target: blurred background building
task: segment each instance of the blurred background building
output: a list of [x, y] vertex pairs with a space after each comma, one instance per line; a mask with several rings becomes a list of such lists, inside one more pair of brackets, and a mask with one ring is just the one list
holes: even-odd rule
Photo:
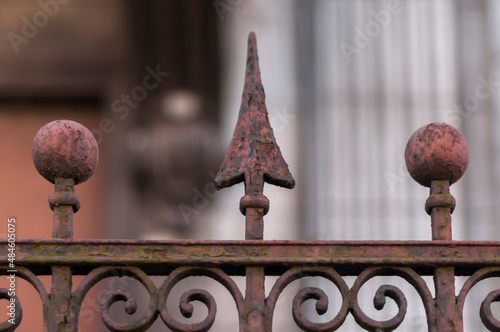
[[[500, 115], [500, 4], [493, 0], [270, 0], [167, 1], [95, 0], [10, 0], [0, 3], [0, 115], [0, 148], [2, 159], [0, 210], [4, 219], [14, 215], [19, 221], [18, 238], [51, 238], [51, 213], [46, 200], [53, 189], [33, 168], [30, 155], [32, 138], [43, 124], [58, 119], [76, 120], [91, 129], [99, 143], [101, 162], [93, 178], [76, 188], [83, 209], [75, 216], [75, 238], [243, 239], [244, 222], [238, 208], [243, 185], [215, 193], [212, 182], [230, 140], [241, 101], [248, 32], [256, 32], [268, 110], [278, 144], [298, 184], [293, 191], [265, 186], [272, 208], [265, 221], [265, 239], [378, 240], [430, 240], [430, 221], [422, 207], [429, 192], [409, 178], [403, 156], [407, 139], [416, 129], [430, 122], [446, 122], [459, 128], [468, 140], [470, 155], [469, 170], [451, 190], [457, 201], [453, 224], [454, 240], [500, 240], [499, 224], [494, 220], [499, 208], [500, 163], [498, 158]], [[21, 302], [27, 303], [21, 331], [34, 331], [40, 325], [42, 305], [27, 283], [19, 284]], [[400, 331], [426, 331], [424, 311], [413, 290], [402, 287], [409, 298], [415, 297]], [[101, 331], [98, 291], [88, 297], [81, 314], [82, 331]], [[482, 328], [477, 311], [487, 292], [480, 288], [467, 300], [466, 329]], [[220, 307], [215, 331], [236, 331], [236, 311], [228, 296], [228, 309]], [[297, 330], [289, 313], [294, 290], [284, 294], [276, 326], [286, 326], [289, 331]], [[390, 317], [396, 306], [389, 302], [383, 314], [373, 313], [374, 317]], [[335, 313], [335, 289], [331, 289], [333, 309], [325, 315], [331, 319]], [[368, 313], [375, 288], [366, 292]], [[341, 331], [361, 330], [348, 323]]]

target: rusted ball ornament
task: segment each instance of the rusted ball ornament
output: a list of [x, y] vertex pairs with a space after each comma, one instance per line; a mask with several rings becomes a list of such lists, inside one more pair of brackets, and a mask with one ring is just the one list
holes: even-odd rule
[[99, 158], [98, 145], [92, 133], [84, 126], [76, 122], [69, 120], [57, 120], [44, 125], [38, 132], [34, 138], [32, 148], [32, 158], [35, 166], [39, 173], [46, 179], [54, 184], [56, 178], [70, 178], [74, 180], [76, 184], [84, 182], [93, 174], [97, 166]]
[[408, 171], [414, 180], [426, 187], [430, 187], [432, 181], [441, 180], [449, 180], [450, 185], [460, 179], [467, 169], [469, 158], [469, 154], [467, 144], [463, 135], [455, 128], [444, 123], [433, 123], [422, 127], [415, 132], [410, 138], [407, 144], [405, 152], [405, 159]]

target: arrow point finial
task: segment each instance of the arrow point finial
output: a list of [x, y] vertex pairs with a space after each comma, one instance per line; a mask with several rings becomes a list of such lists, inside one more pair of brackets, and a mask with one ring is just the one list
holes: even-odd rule
[[277, 144], [271, 127], [265, 102], [265, 94], [261, 81], [255, 33], [251, 31], [248, 38], [248, 50], [246, 67], [245, 82], [239, 116], [227, 153], [215, 180], [215, 184], [218, 189], [231, 186], [237, 183], [245, 181], [246, 190], [257, 194], [258, 190], [261, 194], [264, 181], [276, 185], [288, 188], [294, 188], [295, 182]]

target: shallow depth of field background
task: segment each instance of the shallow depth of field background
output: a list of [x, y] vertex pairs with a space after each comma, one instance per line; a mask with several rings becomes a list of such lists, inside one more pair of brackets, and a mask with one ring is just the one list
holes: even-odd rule
[[[458, 127], [467, 139], [470, 152], [469, 170], [451, 190], [458, 203], [452, 219], [455, 240], [500, 240], [499, 227], [500, 151], [500, 4], [493, 0], [364, 0], [249, 0], [181, 1], [11, 0], [0, 3], [0, 185], [0, 222], [0, 236], [6, 237], [7, 218], [13, 216], [18, 220], [17, 238], [51, 238], [52, 216], [46, 200], [54, 188], [38, 175], [31, 162], [31, 140], [43, 124], [58, 119], [73, 119], [91, 129], [99, 143], [101, 161], [93, 178], [75, 188], [83, 207], [75, 216], [75, 238], [171, 239], [176, 238], [219, 239], [244, 239], [244, 220], [238, 208], [244, 185], [215, 192], [212, 183], [230, 139], [239, 110], [245, 70], [248, 32], [256, 33], [268, 111], [277, 141], [298, 185], [291, 191], [266, 184], [265, 193], [272, 205], [265, 219], [265, 239], [376, 240], [431, 240], [430, 220], [423, 208], [429, 191], [412, 181], [403, 160], [406, 141], [416, 129], [430, 122], [445, 122]], [[364, 309], [378, 319], [389, 319], [397, 310], [391, 299], [381, 314], [372, 308], [373, 293], [382, 282], [398, 284], [409, 298], [409, 312], [399, 331], [426, 331], [424, 309], [414, 290], [396, 278], [380, 278], [366, 285]], [[86, 298], [80, 318], [81, 331], [105, 331], [100, 318], [99, 302], [108, 288], [128, 286], [141, 297], [141, 288], [131, 280], [116, 282], [104, 281]], [[29, 284], [19, 280], [16, 288], [25, 312], [20, 331], [41, 331], [42, 305]], [[229, 295], [216, 285], [208, 285], [220, 305], [215, 331], [236, 331], [236, 309]], [[478, 313], [480, 301], [497, 285], [491, 280], [471, 293], [466, 304], [465, 330], [483, 329]], [[280, 330], [297, 331], [290, 314], [291, 303], [301, 284], [296, 282], [282, 295], [275, 325]], [[308, 281], [329, 290], [331, 307], [324, 319], [314, 316], [312, 302], [305, 305], [313, 320], [331, 319], [338, 309], [338, 293], [325, 281]], [[115, 305], [116, 320], [125, 319], [122, 304]], [[357, 331], [350, 316], [341, 331]], [[201, 304], [195, 308], [202, 319], [206, 310]], [[466, 279], [457, 278], [457, 290]], [[157, 322], [154, 331], [166, 330]], [[42, 277], [48, 289], [51, 278]], [[184, 287], [201, 283], [191, 280]]]

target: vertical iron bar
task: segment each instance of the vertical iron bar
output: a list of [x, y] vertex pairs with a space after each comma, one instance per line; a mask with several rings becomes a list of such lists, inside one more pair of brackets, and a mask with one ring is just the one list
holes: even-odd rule
[[[52, 266], [52, 284], [50, 298], [50, 308], [44, 312], [50, 331], [65, 332], [73, 332], [78, 330], [77, 323], [77, 318], [72, 307], [72, 274], [70, 266]], [[53, 237], [61, 239], [71, 239], [73, 236], [73, 214], [78, 210], [79, 206], [78, 200], [74, 192], [75, 181], [73, 179], [61, 178], [55, 178], [55, 193], [48, 199], [54, 212], [53, 217]]]
[[436, 311], [435, 310], [436, 316], [437, 331], [456, 332], [462, 332], [463, 330], [462, 322], [459, 316], [459, 311], [456, 302], [455, 288], [454, 267], [437, 267], [434, 272], [434, 278], [436, 298], [435, 297]]
[[246, 208], [245, 219], [246, 226], [245, 237], [246, 240], [263, 240], [263, 224], [264, 208], [253, 208], [248, 207], [250, 208]]
[[247, 310], [245, 332], [259, 332], [270, 331], [270, 327], [267, 327], [266, 324], [271, 324], [271, 322], [266, 322], [265, 319], [266, 316], [265, 311], [265, 287], [264, 283], [265, 279], [264, 271], [264, 267], [247, 267], [246, 270], [246, 294], [245, 294]]
[[[269, 207], [269, 200], [263, 195], [264, 177], [262, 172], [256, 171], [245, 177], [245, 195], [240, 202], [240, 210], [245, 216], [245, 240], [263, 240], [263, 231], [264, 215], [267, 214]], [[259, 332], [270, 331], [272, 327], [266, 327], [266, 324], [273, 324], [266, 321], [267, 313], [266, 315], [265, 294], [265, 278], [264, 267], [260, 266], [250, 266], [245, 268], [246, 280], [245, 303], [246, 304], [245, 321], [245, 325], [244, 332]]]
[[74, 193], [74, 189], [75, 183], [73, 179], [56, 178], [55, 181], [55, 194], [52, 196], [54, 201], [53, 212], [54, 210], [53, 219], [53, 232], [52, 234], [53, 238], [73, 238], [73, 217], [74, 209], [72, 204], [67, 204], [63, 205], [57, 202], [57, 196], [61, 197], [65, 195]]
[[[264, 267], [260, 266], [250, 266], [245, 268], [246, 280], [245, 298], [246, 302], [245, 325], [244, 332], [259, 332], [270, 331], [270, 329], [265, 329], [266, 325], [265, 317], [267, 316], [265, 313], [265, 282]], [[264, 208], [254, 208], [250, 207], [246, 209], [246, 225], [247, 232], [246, 239], [255, 239], [260, 232], [260, 240], [262, 240], [263, 232], [263, 226]], [[249, 238], [249, 233], [252, 234], [252, 238]]]
[[[456, 301], [455, 286], [455, 271], [454, 267], [436, 267], [434, 273], [436, 316], [436, 331], [459, 332], [463, 332], [463, 326]], [[455, 204], [454, 198], [450, 195], [448, 179], [440, 181], [432, 181], [430, 187], [430, 196], [426, 204], [426, 209], [431, 214], [432, 240], [437, 241], [452, 241], [451, 221], [451, 217]], [[449, 255], [449, 250], [438, 253], [442, 256]]]
[[[267, 330], [265, 316], [266, 318], [265, 295], [265, 280], [264, 267], [260, 266], [250, 266], [245, 268], [246, 280], [246, 289], [245, 294], [246, 304], [245, 323], [244, 332], [259, 332], [270, 331], [270, 326]], [[246, 207], [245, 212], [246, 231], [245, 236], [246, 240], [263, 240], [263, 217], [265, 213], [265, 209], [261, 207]]]
[[52, 285], [50, 297], [50, 311], [45, 313], [46, 319], [47, 319], [50, 331], [65, 332], [77, 332], [77, 323], [72, 311], [72, 294], [71, 290], [72, 286], [72, 277], [71, 268], [68, 266], [52, 266]]
[[[428, 209], [432, 208], [431, 213], [432, 239], [435, 240], [452, 240], [452, 234], [451, 217], [452, 207], [444, 206], [430, 206], [434, 204], [430, 203]], [[430, 188], [430, 197], [437, 197], [447, 199], [448, 197], [452, 197], [449, 190], [449, 182], [450, 181], [446, 180], [441, 181], [432, 181]]]

